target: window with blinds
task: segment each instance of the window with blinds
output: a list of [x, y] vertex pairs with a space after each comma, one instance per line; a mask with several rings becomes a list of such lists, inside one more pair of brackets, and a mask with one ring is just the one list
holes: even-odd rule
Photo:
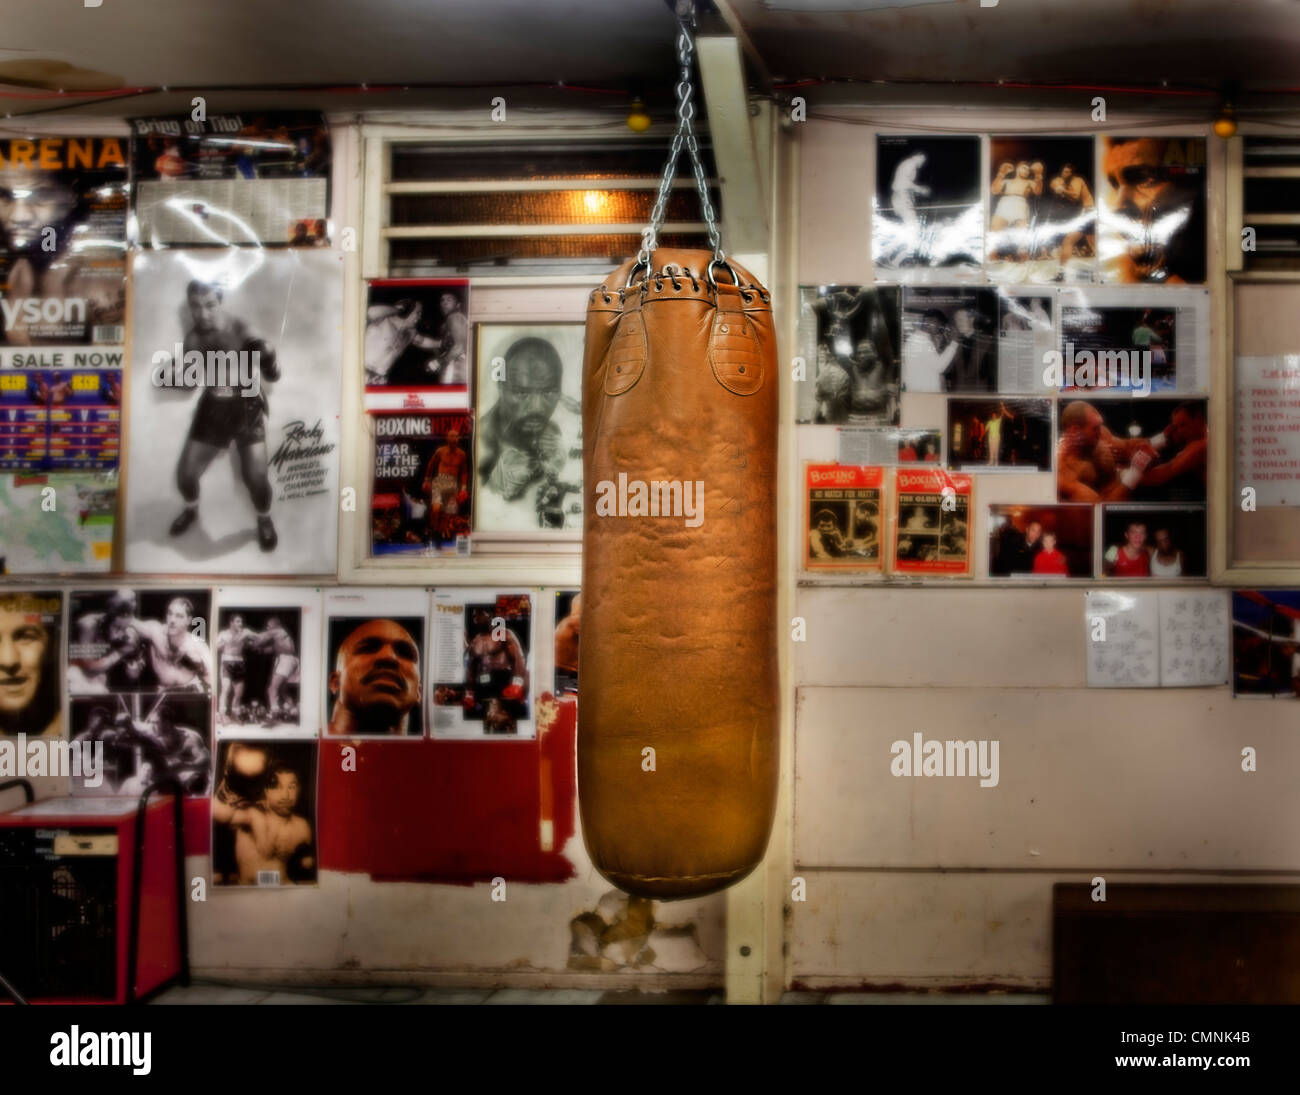
[[[389, 143], [385, 184], [386, 219], [382, 230], [391, 277], [525, 275], [602, 275], [639, 250], [642, 229], [649, 221], [666, 152], [663, 141], [631, 140], [492, 143]], [[678, 169], [687, 173], [674, 181], [659, 239], [663, 246], [708, 248], [707, 234], [685, 153]], [[718, 188], [707, 142], [700, 140], [715, 209], [721, 209]]]
[[1248, 270], [1300, 270], [1300, 137], [1246, 136], [1243, 141], [1242, 164], [1242, 226], [1256, 229], [1255, 249], [1243, 254], [1244, 268]]

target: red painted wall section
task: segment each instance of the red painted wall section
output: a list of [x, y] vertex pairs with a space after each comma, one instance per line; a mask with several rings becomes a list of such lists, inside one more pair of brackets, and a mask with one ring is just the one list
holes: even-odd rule
[[[548, 692], [538, 701], [536, 741], [451, 741], [428, 739], [412, 742], [321, 740], [318, 791], [318, 857], [322, 870], [368, 873], [376, 881], [446, 882], [468, 884], [500, 876], [512, 882], [557, 883], [575, 876], [574, 867], [561, 852], [575, 830], [577, 700], [569, 696], [557, 701]], [[356, 771], [343, 771], [343, 748], [351, 743], [356, 749]]]

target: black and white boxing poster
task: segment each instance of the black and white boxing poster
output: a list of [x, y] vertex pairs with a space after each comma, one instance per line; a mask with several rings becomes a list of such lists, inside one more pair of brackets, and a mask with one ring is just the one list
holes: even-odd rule
[[135, 262], [126, 502], [126, 570], [138, 572], [317, 574], [335, 572], [337, 547], [342, 287], [342, 255], [327, 251], [230, 249], [221, 251], [158, 251], [138, 255]]
[[320, 644], [322, 621], [322, 603], [319, 591], [290, 586], [272, 587], [230, 586], [217, 589], [216, 632], [212, 642], [217, 736], [260, 737], [316, 737], [319, 731]]
[[796, 390], [796, 422], [856, 426], [899, 425], [900, 406], [900, 287], [892, 286], [875, 287], [826, 285], [800, 287], [799, 346], [804, 365]]
[[930, 271], [941, 277], [979, 274], [982, 267], [983, 216], [980, 138], [973, 136], [877, 136], [876, 153], [876, 188], [873, 203], [872, 241], [873, 263], [884, 276], [903, 281], [923, 279]]
[[330, 589], [325, 595], [324, 735], [335, 737], [362, 737], [398, 741], [414, 741], [423, 738], [422, 707], [428, 598], [426, 590], [370, 589]]
[[445, 279], [378, 279], [368, 282], [363, 358], [365, 377], [365, 408], [371, 412], [398, 412], [470, 408], [469, 304], [469, 281]]
[[578, 324], [539, 323], [527, 325], [480, 324], [476, 333], [478, 361], [477, 396], [475, 532], [579, 530], [582, 526], [582, 472], [581, 391], [584, 327]]
[[[75, 590], [69, 595], [66, 685], [69, 698], [69, 730], [72, 741], [104, 742], [106, 774], [98, 793], [136, 794], [162, 775], [176, 777], [188, 795], [205, 795], [210, 791], [212, 666], [210, 644], [211, 590], [166, 588]], [[74, 791], [91, 791], [91, 787], [74, 787]]]
[[316, 780], [318, 743], [304, 740], [224, 740], [217, 745], [215, 785], [211, 802], [212, 826], [212, 883], [219, 888], [248, 886], [267, 888], [315, 884], [317, 880], [317, 809]]

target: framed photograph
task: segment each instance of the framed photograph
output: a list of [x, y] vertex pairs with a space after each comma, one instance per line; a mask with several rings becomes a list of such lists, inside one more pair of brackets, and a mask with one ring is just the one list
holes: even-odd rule
[[1050, 471], [1052, 466], [1052, 426], [1051, 401], [1046, 399], [988, 398], [980, 399], [952, 398], [947, 401], [948, 423], [948, 466], [956, 470], [1039, 472]]
[[479, 532], [543, 532], [583, 528], [581, 383], [585, 327], [579, 323], [477, 324], [477, 410], [474, 531]]
[[1039, 580], [1062, 579], [1090, 579], [1094, 577], [1094, 507], [1082, 504], [1066, 505], [1017, 505], [995, 504], [989, 506], [989, 577], [1029, 578]]
[[363, 355], [365, 378], [365, 409], [371, 412], [468, 409], [470, 405], [469, 279], [373, 279], [367, 282], [367, 305]]
[[425, 660], [428, 596], [425, 590], [369, 589], [330, 589], [324, 595], [325, 630], [324, 735], [335, 737], [361, 737], [413, 742], [423, 736], [422, 700]]

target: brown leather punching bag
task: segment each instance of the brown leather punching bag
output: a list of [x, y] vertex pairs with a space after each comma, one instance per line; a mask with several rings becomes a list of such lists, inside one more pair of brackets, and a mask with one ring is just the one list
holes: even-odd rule
[[706, 252], [659, 248], [647, 264], [629, 260], [591, 294], [587, 317], [583, 395], [585, 516], [578, 742], [578, 789], [584, 835], [593, 862], [605, 877], [629, 893], [662, 899], [699, 895], [724, 888], [747, 874], [764, 855], [774, 811], [778, 752], [778, 674], [776, 648], [776, 493], [777, 384], [775, 339], [769, 295], [743, 268]]

